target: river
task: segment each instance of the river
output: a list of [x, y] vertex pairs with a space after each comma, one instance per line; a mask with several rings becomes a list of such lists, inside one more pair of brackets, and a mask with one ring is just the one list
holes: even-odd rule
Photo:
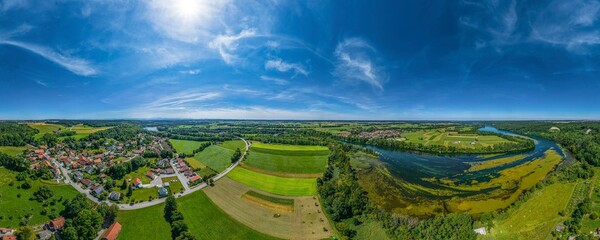
[[[538, 138], [529, 138], [535, 140], [535, 147], [531, 152], [506, 154], [490, 157], [485, 157], [480, 154], [474, 154], [446, 156], [395, 150], [387, 150], [372, 146], [367, 147], [378, 152], [381, 161], [385, 163], [391, 173], [396, 176], [408, 182], [435, 188], [437, 185], [428, 181], [424, 181], [423, 178], [450, 178], [458, 182], [469, 182], [473, 180], [481, 181], [487, 181], [497, 175], [499, 170], [506, 169], [543, 156], [546, 151], [552, 148], [564, 157], [564, 155], [560, 147], [555, 143], [546, 139]], [[467, 162], [484, 161], [507, 157], [521, 154], [525, 154], [525, 157], [512, 163], [489, 169], [473, 172], [465, 172], [470, 166]], [[528, 138], [528, 137], [505, 131], [499, 130], [490, 126], [486, 126], [478, 130]]]

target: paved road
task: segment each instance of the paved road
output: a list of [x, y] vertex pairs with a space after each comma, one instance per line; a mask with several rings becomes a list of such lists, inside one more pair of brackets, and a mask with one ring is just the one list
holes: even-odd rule
[[[62, 173], [65, 179], [65, 183], [69, 183], [78, 191], [85, 194], [89, 199], [99, 204], [99, 203], [104, 202], [110, 205], [116, 204], [109, 201], [100, 201], [95, 197], [90, 194], [89, 191], [83, 189], [75, 182], [71, 180], [68, 174], [68, 170], [63, 167], [59, 165]], [[160, 198], [151, 201], [147, 201], [139, 203], [133, 205], [125, 204], [117, 204], [120, 210], [134, 210], [152, 206], [165, 202], [166, 198]], [[242, 160], [248, 152], [250, 146], [251, 146], [249, 142], [242, 138], [240, 138], [245, 144], [245, 150], [239, 160], [233, 164], [224, 171], [220, 173], [213, 177], [213, 179], [215, 182], [225, 176], [236, 167], [240, 164]], [[202, 189], [208, 185], [203, 182], [191, 188], [186, 188], [183, 193], [179, 193], [175, 194], [175, 199], [192, 193]], [[182, 181], [178, 172], [177, 175], [184, 186], [187, 186], [186, 178]]]

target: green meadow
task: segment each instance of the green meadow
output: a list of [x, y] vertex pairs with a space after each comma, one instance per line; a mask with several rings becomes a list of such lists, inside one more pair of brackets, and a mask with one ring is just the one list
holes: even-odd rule
[[194, 158], [203, 164], [213, 169], [218, 172], [221, 172], [231, 165], [231, 158], [233, 155], [236, 148], [240, 148], [240, 152], [245, 150], [243, 141], [239, 140], [233, 141], [227, 141], [217, 145], [213, 145], [208, 147], [201, 152], [196, 154]]
[[280, 177], [259, 173], [238, 167], [229, 173], [227, 176], [236, 181], [251, 187], [267, 192], [280, 195], [289, 196], [311, 196], [316, 194], [316, 179], [312, 178], [292, 178]]
[[490, 234], [483, 239], [546, 239], [553, 230], [557, 223], [565, 219], [559, 215], [560, 211], [566, 208], [570, 200], [576, 183], [557, 183], [545, 187], [540, 190], [535, 192], [531, 198], [516, 208], [507, 213], [509, 215], [504, 219], [494, 222], [494, 226], [490, 232]]
[[10, 155], [14, 156], [22, 153], [23, 151], [24, 150], [28, 148], [28, 146], [17, 146], [19, 147], [11, 146], [0, 146], [0, 152]]
[[195, 150], [204, 142], [197, 141], [183, 140], [173, 139], [169, 139], [169, 141], [178, 153], [184, 153], [187, 155], [192, 155], [194, 150]]
[[164, 218], [164, 203], [157, 205], [135, 210], [119, 211], [117, 220], [122, 226], [122, 228], [118, 238], [119, 240], [154, 239], [171, 239], [170, 225]]
[[[17, 181], [16, 178], [17, 173], [0, 167], [0, 227], [11, 227], [15, 228], [20, 226], [20, 221], [27, 216], [31, 217], [25, 222], [29, 225], [35, 225], [44, 223], [50, 220], [49, 214], [57, 215], [65, 208], [59, 199], [69, 199], [75, 197], [78, 193], [74, 188], [69, 185], [47, 184], [37, 180], [29, 180], [31, 187], [30, 189], [19, 189], [18, 187], [24, 183], [24, 181]], [[52, 199], [56, 200], [54, 205], [50, 204], [46, 207], [40, 202], [28, 200], [34, 195], [32, 194], [42, 186], [48, 186], [54, 193], [53, 197], [45, 202], [51, 203]], [[47, 210], [47, 214], [42, 214], [43, 209]], [[12, 181], [12, 186], [10, 186]]]
[[328, 155], [323, 155], [305, 156], [285, 155], [271, 154], [254, 151], [253, 147], [244, 163], [252, 167], [274, 172], [293, 173], [320, 173], [324, 172], [327, 166]]

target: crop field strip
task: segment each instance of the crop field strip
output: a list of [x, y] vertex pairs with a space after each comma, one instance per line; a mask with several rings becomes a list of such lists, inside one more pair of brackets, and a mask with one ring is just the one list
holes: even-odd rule
[[[257, 190], [228, 178], [224, 177], [212, 187], [203, 190], [213, 202], [234, 219], [239, 221], [249, 227], [272, 236], [288, 239], [325, 239], [331, 236], [330, 231], [324, 231], [323, 228], [331, 229], [329, 223], [318, 205], [318, 199], [311, 197], [284, 197]], [[290, 204], [292, 200], [294, 205], [286, 207], [289, 209], [291, 206], [292, 211], [282, 211], [282, 209], [273, 209], [274, 204], [270, 204], [270, 206], [260, 205], [253, 201], [248, 201], [247, 197], [249, 193], [258, 197], [282, 204]]]
[[257, 189], [274, 194], [286, 196], [312, 196], [316, 194], [316, 179], [298, 178], [288, 178], [269, 175], [255, 172], [242, 168], [236, 168], [228, 174], [231, 179]]

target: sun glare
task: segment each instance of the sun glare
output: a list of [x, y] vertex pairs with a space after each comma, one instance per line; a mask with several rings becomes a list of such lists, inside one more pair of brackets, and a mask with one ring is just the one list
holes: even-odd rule
[[186, 21], [192, 21], [197, 19], [202, 11], [201, 12], [202, 9], [201, 2], [196, 0], [179, 0], [174, 3], [174, 8], [176, 12], [177, 15], [182, 19]]

